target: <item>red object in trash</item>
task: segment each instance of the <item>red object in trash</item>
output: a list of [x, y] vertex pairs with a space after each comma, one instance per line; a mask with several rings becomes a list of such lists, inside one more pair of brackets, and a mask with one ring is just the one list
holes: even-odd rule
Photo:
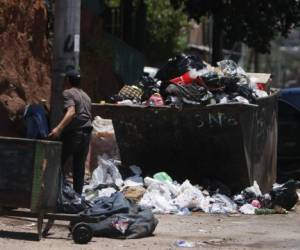
[[171, 79], [170, 82], [172, 83], [182, 85], [180, 84], [187, 85], [193, 83], [195, 80], [202, 82], [202, 78], [199, 76], [199, 72], [195, 69], [191, 69], [191, 70], [185, 73], [178, 77]]
[[256, 83], [256, 87], [257, 89], [266, 91], [266, 84], [262, 83]]
[[188, 84], [192, 83], [195, 78], [192, 78], [191, 74], [189, 73], [192, 71], [189, 71], [180, 76], [172, 79], [169, 81], [176, 84]]
[[256, 200], [252, 200], [251, 205], [257, 208], [261, 208], [261, 204], [260, 201]]
[[164, 105], [164, 103], [163, 99], [159, 93], [154, 93], [149, 99], [147, 102], [147, 105], [152, 106], [160, 106]]

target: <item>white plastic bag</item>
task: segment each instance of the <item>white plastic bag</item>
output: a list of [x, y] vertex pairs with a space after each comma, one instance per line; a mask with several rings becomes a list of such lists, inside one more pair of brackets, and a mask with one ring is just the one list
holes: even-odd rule
[[144, 184], [143, 178], [141, 176], [142, 172], [141, 168], [135, 165], [133, 165], [129, 167], [130, 169], [134, 174], [134, 175], [125, 179], [124, 184], [125, 188], [127, 186], [143, 186]]
[[201, 202], [205, 199], [204, 196], [200, 190], [193, 186], [191, 184], [187, 179], [180, 187], [178, 196], [172, 202], [180, 208], [187, 208], [192, 209], [197, 208], [202, 209], [201, 206], [202, 206]]
[[170, 201], [165, 196], [161, 195], [160, 191], [158, 190], [154, 190], [150, 191], [147, 191], [139, 203], [140, 206], [144, 207], [151, 208], [153, 213], [164, 213], [162, 214], [171, 213], [177, 213], [180, 211], [179, 210], [176, 206], [171, 204]]
[[216, 194], [212, 196], [212, 201], [214, 202], [210, 205], [209, 212], [210, 213], [218, 213], [222, 214], [231, 213], [235, 213], [237, 210], [237, 206], [230, 198], [225, 195], [221, 194]]
[[114, 183], [119, 187], [123, 185], [123, 181], [118, 169], [114, 163], [114, 159], [109, 159], [107, 155], [105, 154], [101, 156], [98, 156], [98, 166], [93, 172], [91, 181], [90, 185], [94, 187], [100, 184], [107, 184]]
[[254, 181], [253, 186], [249, 187], [246, 188], [245, 191], [251, 193], [251, 192], [255, 194], [257, 198], [258, 197], [262, 196], [262, 193], [259, 186], [256, 181]]
[[244, 214], [252, 215], [255, 214], [255, 210], [258, 209], [250, 204], [245, 204], [239, 208], [239, 211]]

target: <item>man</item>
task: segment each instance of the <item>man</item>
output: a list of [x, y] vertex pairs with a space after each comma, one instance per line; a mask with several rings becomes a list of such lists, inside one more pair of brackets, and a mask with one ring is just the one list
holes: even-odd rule
[[63, 167], [70, 156], [73, 156], [73, 188], [78, 194], [82, 193], [84, 182], [84, 175], [85, 171], [84, 166], [89, 147], [90, 137], [92, 128], [91, 113], [91, 100], [87, 94], [80, 88], [80, 74], [75, 70], [71, 70], [66, 73], [65, 85], [66, 88], [63, 93], [64, 103], [64, 109], [65, 113], [64, 116], [57, 126], [53, 129], [49, 135], [49, 137], [55, 139], [61, 137], [63, 143], [62, 152], [62, 165]]

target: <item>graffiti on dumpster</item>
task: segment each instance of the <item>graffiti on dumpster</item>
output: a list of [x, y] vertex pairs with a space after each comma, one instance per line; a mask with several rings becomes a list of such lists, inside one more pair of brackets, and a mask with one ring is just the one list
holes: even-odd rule
[[238, 124], [238, 120], [232, 115], [227, 114], [220, 112], [216, 112], [218, 113], [208, 113], [208, 116], [204, 117], [202, 115], [198, 114], [195, 115], [196, 120], [198, 121], [197, 126], [199, 128], [207, 127], [214, 128], [219, 127], [219, 128], [231, 126], [237, 126]]

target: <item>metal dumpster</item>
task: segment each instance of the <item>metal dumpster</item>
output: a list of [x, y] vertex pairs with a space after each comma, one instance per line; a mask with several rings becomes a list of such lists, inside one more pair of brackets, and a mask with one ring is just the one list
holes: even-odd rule
[[51, 210], [55, 208], [57, 199], [59, 183], [58, 174], [60, 166], [61, 143], [57, 142], [16, 138], [0, 137], [0, 207], [2, 206], [22, 208], [28, 208], [35, 212], [42, 210]]
[[237, 192], [250, 185], [256, 180], [263, 191], [268, 191], [276, 180], [277, 140], [277, 92], [267, 97], [259, 99], [257, 105], [250, 105], [237, 103], [231, 104], [214, 105], [203, 107], [190, 106], [180, 110], [169, 107], [124, 106], [111, 104], [93, 105], [93, 116], [99, 115], [103, 118], [112, 119], [117, 141], [119, 147], [122, 163], [126, 166], [134, 164], [142, 167], [144, 174], [149, 175], [159, 171], [166, 171], [177, 181], [191, 180], [194, 184], [200, 183], [202, 178], [210, 178], [219, 180], [231, 188], [232, 192]]
[[[61, 143], [48, 141], [23, 139], [19, 138], [0, 137], [0, 214], [10, 214], [4, 209], [11, 208], [29, 208], [31, 213], [35, 213], [38, 220], [38, 237], [40, 240], [44, 214], [48, 211], [54, 211], [57, 202], [59, 183], [59, 178]], [[17, 216], [21, 213], [16, 213]]]

